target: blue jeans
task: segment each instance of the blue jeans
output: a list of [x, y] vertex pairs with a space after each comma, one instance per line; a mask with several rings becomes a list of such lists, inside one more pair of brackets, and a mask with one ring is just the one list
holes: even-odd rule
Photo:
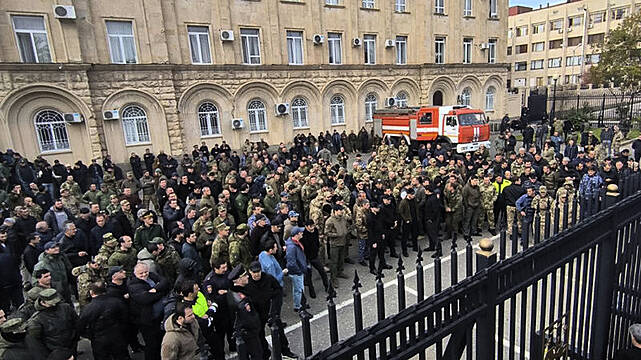
[[299, 275], [295, 275], [289, 274], [290, 279], [291, 277], [292, 285], [293, 299], [294, 305], [294, 309], [300, 309], [301, 305], [301, 301], [304, 289], [304, 274]]

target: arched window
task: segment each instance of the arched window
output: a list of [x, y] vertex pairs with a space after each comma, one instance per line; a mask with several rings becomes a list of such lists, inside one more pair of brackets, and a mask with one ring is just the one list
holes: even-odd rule
[[122, 119], [125, 136], [126, 145], [130, 145], [150, 142], [150, 136], [146, 113], [142, 108], [136, 105], [127, 105], [122, 111]]
[[377, 107], [377, 97], [375, 93], [370, 93], [366, 96], [365, 101], [365, 122], [369, 122], [373, 121], [372, 116]]
[[302, 98], [298, 97], [292, 101], [292, 107], [291, 105], [292, 114], [293, 126], [296, 130], [296, 128], [305, 128], [309, 127], [307, 116], [308, 110], [306, 101]]
[[332, 125], [339, 124], [344, 124], [345, 120], [344, 101], [342, 95], [336, 95], [331, 98], [330, 105], [331, 123]]
[[465, 87], [467, 88], [464, 88], [461, 94], [461, 104], [464, 105], [470, 105], [471, 103], [471, 90], [469, 87]]
[[66, 128], [66, 123], [61, 113], [54, 110], [47, 109], [39, 112], [35, 115], [34, 123], [39, 145], [41, 152], [65, 150], [70, 149], [69, 140]]
[[396, 98], [397, 102], [397, 106], [400, 108], [404, 108], [408, 106], [409, 97], [407, 93], [405, 91], [401, 91], [397, 93]]
[[494, 104], [496, 91], [496, 87], [491, 86], [486, 90], [485, 97], [485, 110], [494, 110]]
[[200, 105], [198, 109], [198, 116], [200, 124], [201, 137], [208, 136], [219, 135], [221, 134], [218, 109], [214, 104], [209, 102], [205, 102]]
[[250, 128], [250, 132], [261, 131], [266, 131], [267, 129], [266, 115], [265, 106], [263, 102], [259, 100], [251, 100], [248, 105], [248, 111]]

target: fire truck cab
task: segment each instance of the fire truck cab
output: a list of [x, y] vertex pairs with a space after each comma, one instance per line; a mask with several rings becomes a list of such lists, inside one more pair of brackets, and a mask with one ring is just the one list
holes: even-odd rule
[[420, 144], [429, 142], [442, 144], [451, 148], [455, 147], [458, 153], [476, 151], [481, 145], [490, 148], [490, 127], [483, 111], [462, 105], [455, 106], [427, 106], [400, 108], [378, 109], [373, 113], [374, 125], [374, 131], [385, 140], [392, 142], [398, 142], [403, 137], [412, 149], [417, 149]]

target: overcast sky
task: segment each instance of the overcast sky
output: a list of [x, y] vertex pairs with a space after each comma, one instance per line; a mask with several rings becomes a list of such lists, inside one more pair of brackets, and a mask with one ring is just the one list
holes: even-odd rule
[[532, 7], [534, 8], [538, 8], [540, 4], [544, 6], [544, 7], [549, 3], [551, 4], [549, 5], [557, 4], [565, 1], [561, 0], [561, 1], [557, 0], [509, 0], [509, 4], [510, 6], [519, 5]]

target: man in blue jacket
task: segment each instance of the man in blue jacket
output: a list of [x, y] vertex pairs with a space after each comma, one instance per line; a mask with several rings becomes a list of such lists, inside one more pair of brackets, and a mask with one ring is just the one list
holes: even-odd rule
[[308, 264], [304, 252], [304, 248], [300, 241], [303, 235], [304, 228], [296, 226], [291, 229], [291, 235], [286, 242], [286, 267], [288, 271], [288, 274], [292, 281], [294, 307], [294, 311], [298, 312], [301, 307], [301, 300], [304, 289], [304, 275], [307, 271]]

